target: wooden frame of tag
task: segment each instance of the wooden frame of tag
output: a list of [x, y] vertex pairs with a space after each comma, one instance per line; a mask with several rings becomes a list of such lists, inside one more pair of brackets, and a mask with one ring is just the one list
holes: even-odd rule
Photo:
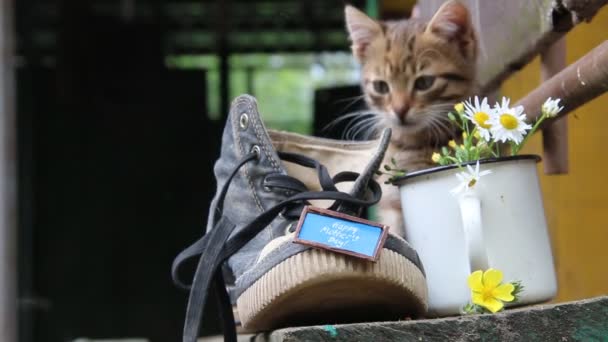
[[[380, 250], [384, 245], [387, 238], [389, 227], [382, 224], [357, 217], [334, 211], [308, 205], [304, 207], [296, 228], [295, 235], [293, 242], [342, 254], [345, 254], [375, 262], [378, 260]], [[381, 228], [381, 235], [375, 247], [373, 256], [371, 256], [346, 250], [339, 248], [330, 247], [323, 244], [299, 239], [299, 235], [305, 219], [308, 213], [313, 213], [328, 217], [332, 217], [376, 227]]]

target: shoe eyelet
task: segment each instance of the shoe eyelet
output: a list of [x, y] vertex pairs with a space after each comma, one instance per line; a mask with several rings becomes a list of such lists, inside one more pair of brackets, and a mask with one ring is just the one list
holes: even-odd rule
[[257, 158], [258, 159], [259, 159], [261, 154], [260, 147], [258, 145], [254, 145], [251, 150], [251, 152], [255, 153]]
[[247, 129], [249, 122], [249, 118], [247, 113], [245, 112], [240, 115], [239, 123], [240, 127], [240, 128], [244, 130]]

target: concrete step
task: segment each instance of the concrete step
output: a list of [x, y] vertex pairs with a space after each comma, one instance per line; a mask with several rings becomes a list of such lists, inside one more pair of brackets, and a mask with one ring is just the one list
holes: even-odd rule
[[389, 341], [540, 341], [608, 341], [608, 296], [554, 305], [541, 305], [509, 310], [493, 315], [489, 314], [409, 321], [364, 323], [287, 328], [256, 335], [251, 340], [257, 342], [327, 341], [372, 341], [376, 342]]

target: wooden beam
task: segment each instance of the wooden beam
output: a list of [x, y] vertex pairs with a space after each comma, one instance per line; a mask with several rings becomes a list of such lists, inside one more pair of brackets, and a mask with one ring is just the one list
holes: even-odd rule
[[17, 342], [17, 315], [18, 311], [17, 300], [16, 219], [16, 187], [15, 96], [14, 47], [15, 41], [13, 0], [5, 0], [0, 3], [0, 341], [7, 342]]

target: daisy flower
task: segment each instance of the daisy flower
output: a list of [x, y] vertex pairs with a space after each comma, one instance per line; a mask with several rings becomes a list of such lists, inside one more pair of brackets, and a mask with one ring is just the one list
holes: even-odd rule
[[509, 98], [503, 97], [501, 105], [497, 103], [494, 109], [496, 114], [490, 119], [491, 128], [490, 128], [492, 135], [496, 141], [506, 142], [508, 140], [512, 141], [517, 144], [521, 143], [526, 133], [531, 127], [530, 125], [525, 122], [526, 117], [523, 106], [518, 106], [513, 108], [509, 107]]
[[490, 170], [479, 171], [479, 159], [476, 164], [475, 169], [470, 165], [466, 165], [467, 170], [457, 173], [456, 176], [460, 182], [459, 185], [450, 191], [453, 195], [457, 195], [464, 192], [468, 191], [474, 187], [481, 177], [492, 173], [492, 171]]
[[555, 117], [564, 107], [563, 106], [559, 106], [559, 100], [560, 102], [560, 98], [553, 100], [549, 97], [542, 106], [542, 114], [549, 118]]
[[465, 107], [464, 116], [476, 125], [477, 129], [480, 134], [486, 141], [490, 141], [490, 131], [491, 125], [490, 121], [494, 115], [494, 111], [487, 102], [487, 98], [483, 98], [480, 104], [479, 98], [475, 95], [474, 104], [470, 99], [465, 102]]

